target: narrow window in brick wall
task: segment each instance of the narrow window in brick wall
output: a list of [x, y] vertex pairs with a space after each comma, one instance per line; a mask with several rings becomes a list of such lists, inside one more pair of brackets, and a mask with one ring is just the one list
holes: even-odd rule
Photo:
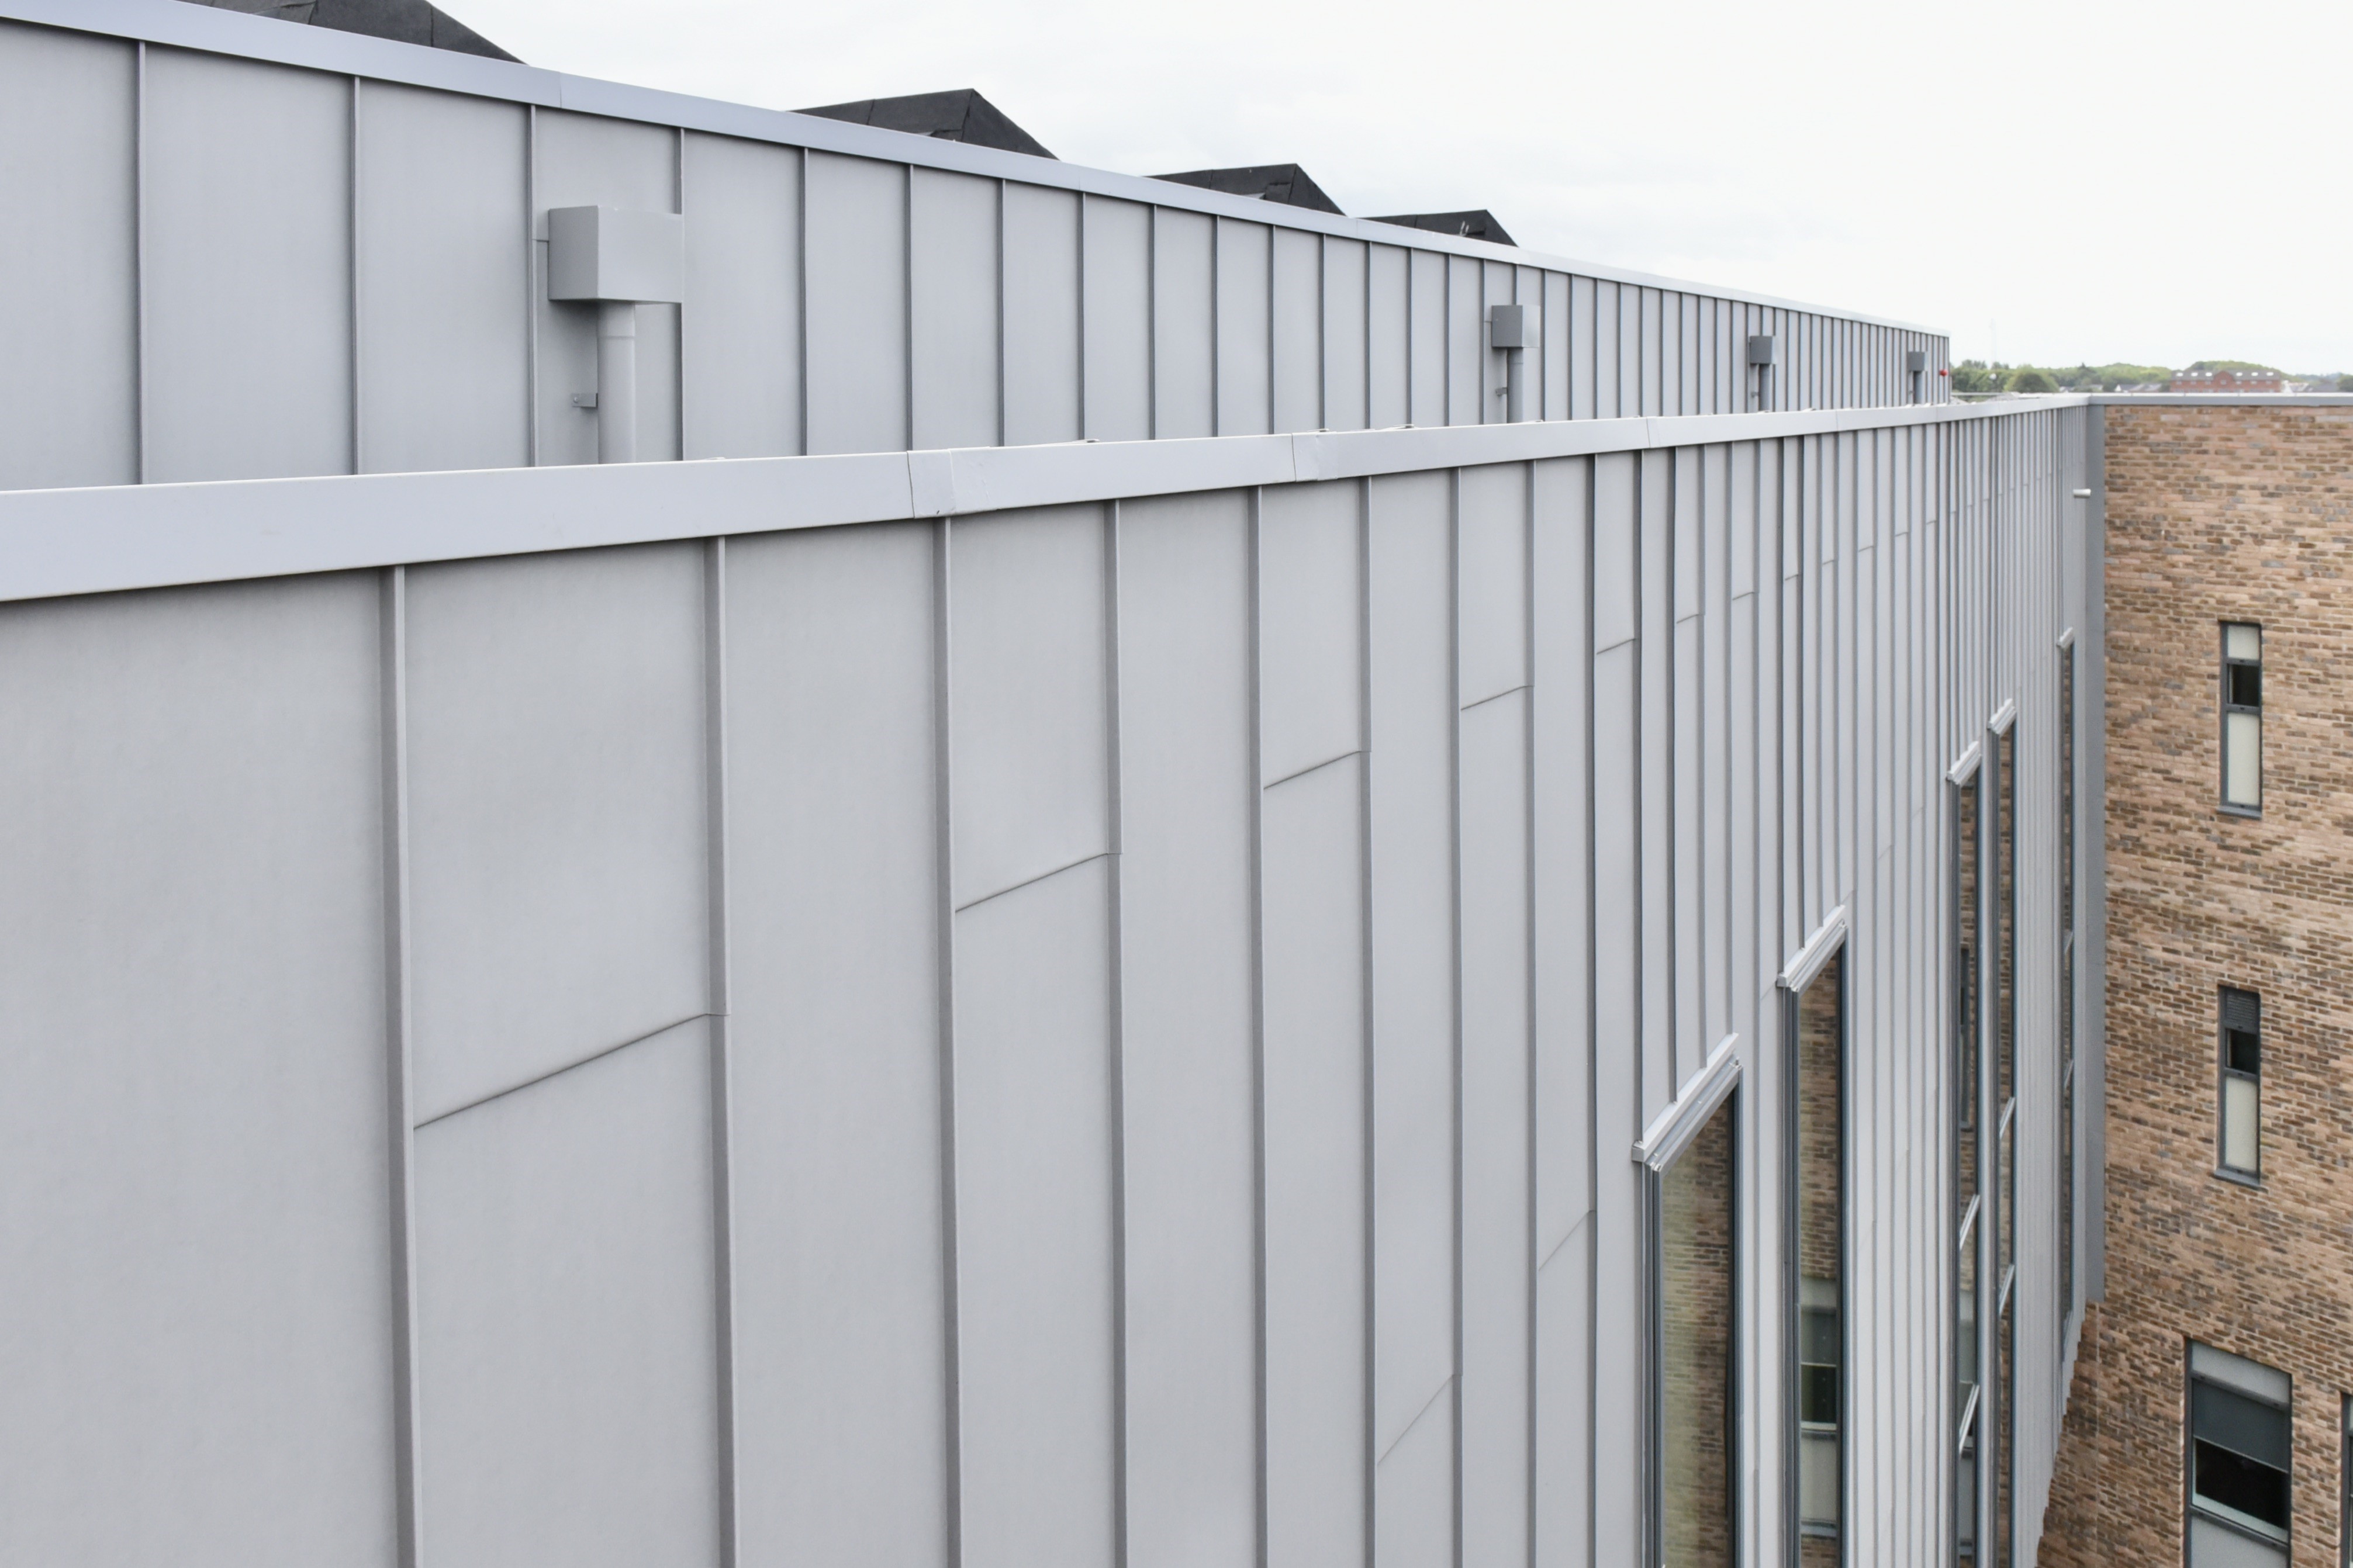
[[2260, 815], [2262, 797], [2262, 631], [2257, 625], [2227, 622], [2222, 626], [2221, 701], [2221, 806], [2226, 811], [2242, 815]]
[[2189, 1388], [2187, 1560], [2189, 1568], [2261, 1568], [2287, 1564], [2291, 1514], [2291, 1380], [2286, 1373], [2192, 1341], [2188, 1346]]
[[2222, 986], [2220, 994], [2219, 1164], [2224, 1173], [2252, 1179], [2261, 1176], [2261, 1039], [2259, 995], [2248, 991]]
[[1954, 1405], [1957, 1415], [1953, 1558], [1955, 1564], [1975, 1564], [1981, 1504], [1978, 1468], [1982, 1422], [1979, 1364], [1980, 1287], [1979, 1252], [1983, 1244], [1980, 1127], [1978, 967], [1981, 909], [1978, 893], [1979, 791], [1975, 773], [1951, 790], [1952, 947], [1951, 1130], [1955, 1202], [1955, 1265], [1952, 1309]]

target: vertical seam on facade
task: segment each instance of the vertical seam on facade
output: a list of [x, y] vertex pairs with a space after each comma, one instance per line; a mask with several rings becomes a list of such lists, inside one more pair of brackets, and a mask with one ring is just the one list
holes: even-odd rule
[[720, 1564], [733, 1568], [739, 1552], [740, 1505], [738, 1483], [732, 1091], [732, 988], [729, 895], [727, 699], [726, 538], [708, 540], [704, 554], [706, 874], [711, 1141], [712, 1191], [714, 1319]]
[[536, 235], [537, 105], [526, 105], [524, 113], [523, 180], [523, 239], [524, 283], [523, 306], [525, 361], [526, 466], [536, 467], [541, 462], [539, 364], [538, 244]]
[[1523, 1349], [1526, 1398], [1524, 1476], [1526, 1568], [1536, 1568], [1538, 1532], [1538, 1416], [1541, 1396], [1538, 1274], [1543, 1264], [1541, 1223], [1543, 1163], [1539, 1147], [1544, 1127], [1540, 1103], [1536, 916], [1537, 908], [1535, 716], [1541, 696], [1536, 681], [1535, 500], [1537, 465], [1532, 461], [1524, 468], [1521, 542], [1523, 640], [1519, 675], [1525, 688], [1521, 717], [1521, 828], [1525, 877], [1521, 912], [1525, 1026], [1523, 1032], [1525, 1159], [1525, 1297], [1526, 1329]]
[[346, 157], [347, 183], [346, 243], [350, 286], [347, 314], [349, 387], [348, 433], [351, 473], [364, 473], [363, 344], [364, 255], [362, 241], [362, 114], [363, 78], [351, 76]]
[[1374, 837], [1372, 811], [1375, 754], [1372, 719], [1371, 479], [1357, 479], [1356, 552], [1359, 577], [1357, 644], [1360, 742], [1358, 896], [1360, 914], [1359, 949], [1362, 1071], [1360, 1186], [1363, 1257], [1362, 1510], [1363, 1553], [1366, 1568], [1377, 1568], [1377, 1358], [1378, 1321], [1377, 1282], [1378, 1234], [1376, 1221], [1378, 1078], [1373, 973], [1374, 950]]
[[957, 1138], [953, 777], [952, 585], [954, 520], [943, 516], [934, 525], [933, 574], [934, 787], [938, 1041], [943, 1344], [944, 1467], [946, 1563], [949, 1568], [960, 1568], [963, 1548], [961, 1417], [960, 1289]]
[[1462, 941], [1464, 900], [1462, 888], [1461, 595], [1462, 589], [1461, 550], [1462, 471], [1459, 467], [1448, 472], [1447, 562], [1449, 771], [1450, 885], [1452, 1102], [1451, 1120], [1452, 1203], [1452, 1461], [1453, 1562], [1461, 1565], [1464, 1556], [1463, 1375], [1465, 1361], [1465, 1193], [1463, 1137], [1465, 1045]]
[[1111, 1140], [1112, 1228], [1113, 1568], [1124, 1568], [1130, 1558], [1127, 1301], [1126, 1255], [1127, 1231], [1124, 1072], [1124, 825], [1122, 784], [1120, 560], [1121, 501], [1107, 502], [1103, 518], [1104, 605], [1106, 801], [1111, 853], [1105, 858], [1111, 882], [1107, 932], [1109, 1038], [1108, 1107]]
[[417, 1310], [411, 1031], [409, 983], [407, 766], [406, 654], [406, 567], [393, 565], [379, 575], [379, 713], [386, 1077], [393, 1380], [392, 1399], [396, 1547], [399, 1568], [417, 1568], [422, 1558], [417, 1419], [419, 1401]]
[[[687, 313], [692, 304], [690, 290], [690, 297], [677, 304], [677, 326], [673, 345], [675, 399], [673, 413], [674, 452], [681, 460], [690, 456], [687, 442], [689, 383], [687, 374]], [[675, 132], [673, 168], [673, 205], [682, 223], [687, 212], [687, 130], [681, 126]]]
[[144, 39], [136, 42], [133, 67], [132, 188], [133, 259], [133, 454], [135, 482], [143, 484], [149, 481], [149, 286], [147, 196], [147, 145], [149, 138], [148, 47]]
[[1270, 1426], [1267, 1250], [1268, 1236], [1264, 799], [1263, 584], [1263, 487], [1250, 489], [1247, 503], [1247, 595], [1248, 784], [1253, 1110], [1252, 1125], [1255, 1456], [1254, 1460], [1255, 1563], [1266, 1568], [1270, 1559]]

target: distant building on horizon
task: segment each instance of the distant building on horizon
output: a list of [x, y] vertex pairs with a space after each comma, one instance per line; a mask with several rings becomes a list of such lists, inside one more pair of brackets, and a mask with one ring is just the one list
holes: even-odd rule
[[2211, 371], [2188, 370], [2174, 372], [2167, 389], [2173, 393], [2190, 393], [2206, 395], [2278, 394], [2284, 390], [2283, 377], [2279, 373], [2268, 371], [2236, 372], [2225, 369]]

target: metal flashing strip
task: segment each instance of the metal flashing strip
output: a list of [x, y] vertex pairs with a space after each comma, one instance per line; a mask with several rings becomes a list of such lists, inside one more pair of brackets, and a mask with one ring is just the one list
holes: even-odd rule
[[1842, 944], [1849, 931], [1846, 906], [1841, 905], [1831, 911], [1822, 923], [1788, 963], [1777, 980], [1777, 984], [1789, 992], [1801, 992], [1816, 976]]
[[1949, 783], [1957, 786], [1968, 784], [1978, 768], [1982, 754], [1982, 741], [1973, 740], [1968, 747], [1947, 769], [1946, 776]]
[[1563, 258], [1516, 247], [1238, 196], [1194, 186], [828, 119], [574, 76], [531, 66], [171, 0], [0, 0], [0, 18], [480, 97], [1050, 186], [1402, 247], [1458, 255], [1625, 284], [1692, 294], [1946, 339], [1939, 329], [1748, 291]]
[[1611, 419], [859, 454], [189, 482], [0, 492], [0, 601], [993, 511], [1018, 508], [1187, 493], [1989, 417], [1961, 405], [1923, 405], [1912, 408]]
[[2014, 696], [2006, 700], [1987, 722], [1987, 730], [1993, 734], [2000, 735], [2007, 733], [2017, 719], [2019, 711], [2018, 701]]
[[1630, 1151], [1631, 1159], [1655, 1172], [1664, 1171], [1696, 1135], [1738, 1082], [1742, 1068], [1737, 1033], [1725, 1036], [1715, 1047], [1700, 1074], [1657, 1116]]

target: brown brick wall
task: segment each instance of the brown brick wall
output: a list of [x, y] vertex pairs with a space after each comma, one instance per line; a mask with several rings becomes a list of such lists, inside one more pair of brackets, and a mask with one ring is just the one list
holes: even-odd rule
[[[2041, 1561], [2068, 1564], [2177, 1563], [2182, 1559], [2184, 1341], [2193, 1337], [2288, 1371], [2295, 1380], [2294, 1562], [2301, 1568], [2337, 1568], [2340, 1398], [2353, 1391], [2353, 409], [2108, 407], [2106, 420], [2108, 907], [2105, 1300], [2088, 1313]], [[2217, 988], [2226, 984], [2261, 993], [2263, 1037], [2262, 1188], [2217, 1178]], [[2263, 814], [2252, 821], [2219, 812], [2219, 626], [2229, 619], [2264, 626]]]

